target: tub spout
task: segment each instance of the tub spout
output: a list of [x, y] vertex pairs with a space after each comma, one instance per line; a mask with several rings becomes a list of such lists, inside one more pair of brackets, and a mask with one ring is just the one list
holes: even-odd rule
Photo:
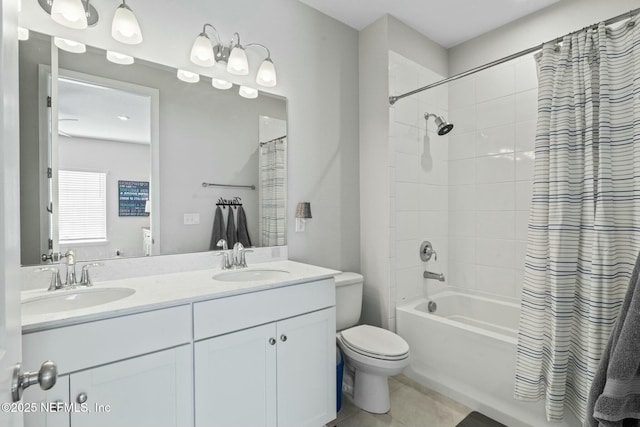
[[444, 274], [433, 273], [433, 272], [428, 271], [424, 271], [423, 276], [426, 279], [434, 279], [443, 282], [445, 281], [445, 277]]

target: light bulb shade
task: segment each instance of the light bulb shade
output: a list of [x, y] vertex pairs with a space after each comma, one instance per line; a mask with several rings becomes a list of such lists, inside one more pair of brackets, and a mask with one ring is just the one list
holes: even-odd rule
[[76, 42], [75, 41], [58, 37], [54, 37], [54, 43], [58, 48], [68, 52], [75, 53], [82, 53], [86, 52], [86, 45], [82, 43]]
[[227, 71], [232, 74], [239, 75], [249, 75], [249, 69], [247, 56], [245, 50], [238, 43], [232, 50], [229, 57], [227, 64]]
[[239, 93], [239, 95], [245, 98], [250, 99], [254, 99], [258, 97], [258, 90], [250, 87], [244, 86], [240, 86]]
[[25, 41], [29, 39], [29, 36], [30, 34], [28, 29], [22, 27], [18, 27], [17, 29], [18, 33], [18, 40], [23, 41]]
[[299, 202], [297, 206], [296, 213], [295, 217], [298, 218], [304, 219], [308, 219], [312, 218], [310, 207], [310, 202]]
[[225, 80], [221, 79], [212, 78], [212, 85], [213, 87], [221, 90], [225, 90], [230, 88], [234, 85], [232, 83]]
[[199, 74], [195, 73], [185, 70], [179, 69], [177, 72], [177, 77], [182, 81], [189, 83], [195, 83], [199, 82], [200, 78]]
[[127, 5], [123, 3], [116, 9], [112, 24], [112, 37], [119, 42], [126, 44], [138, 44], [142, 42], [142, 33], [138, 22], [132, 10]]
[[107, 60], [116, 64], [129, 65], [134, 63], [134, 58], [131, 56], [111, 51], [107, 51], [106, 56]]
[[209, 67], [214, 66], [216, 62], [215, 59], [212, 44], [208, 36], [203, 33], [201, 33], [195, 40], [192, 47], [190, 57], [191, 62], [197, 65], [204, 67]]
[[66, 27], [74, 29], [86, 29], [88, 25], [86, 13], [84, 6], [81, 0], [54, 0], [51, 9], [51, 16], [54, 21]]
[[266, 58], [262, 63], [258, 71], [256, 78], [256, 82], [260, 85], [266, 87], [272, 87], [276, 86], [277, 82], [276, 70], [273, 63], [270, 58]]

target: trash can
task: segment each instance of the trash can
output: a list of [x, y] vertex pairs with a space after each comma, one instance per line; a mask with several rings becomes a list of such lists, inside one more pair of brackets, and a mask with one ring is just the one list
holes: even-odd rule
[[343, 375], [344, 363], [342, 355], [339, 348], [336, 345], [336, 384], [337, 392], [336, 394], [337, 398], [337, 402], [336, 411], [339, 412], [341, 408], [341, 401], [342, 389]]

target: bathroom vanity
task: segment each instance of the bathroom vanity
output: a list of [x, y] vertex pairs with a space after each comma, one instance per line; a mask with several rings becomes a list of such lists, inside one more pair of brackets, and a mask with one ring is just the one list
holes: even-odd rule
[[[133, 289], [136, 293], [113, 302], [67, 311], [23, 315], [23, 338], [24, 366], [38, 366], [43, 359], [55, 360], [60, 374], [57, 384], [46, 392], [34, 386], [25, 392], [24, 401], [37, 403], [37, 410], [25, 415], [25, 426], [71, 427], [130, 426], [226, 426], [319, 427], [335, 418], [336, 401], [335, 362], [335, 271], [288, 261], [278, 261], [254, 266], [237, 276], [217, 270], [206, 270], [120, 280], [96, 285], [94, 289]], [[23, 292], [23, 301], [40, 298], [44, 291]], [[41, 409], [41, 402], [59, 411]]]

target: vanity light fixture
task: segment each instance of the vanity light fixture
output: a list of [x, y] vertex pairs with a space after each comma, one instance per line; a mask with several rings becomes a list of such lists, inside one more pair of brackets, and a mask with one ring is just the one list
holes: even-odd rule
[[89, 26], [93, 26], [98, 22], [99, 16], [97, 10], [90, 4], [90, 0], [38, 0], [39, 4], [44, 11], [51, 15], [52, 19], [57, 23], [66, 27], [74, 29], [85, 29]]
[[112, 23], [112, 37], [119, 42], [126, 44], [138, 44], [142, 42], [142, 33], [138, 22], [131, 8], [126, 4], [126, 0], [123, 0], [121, 5], [116, 9]]
[[107, 51], [106, 56], [106, 57], [109, 61], [117, 64], [128, 65], [133, 64], [135, 59], [131, 56], [112, 51]]
[[75, 53], [82, 53], [86, 52], [86, 45], [75, 41], [58, 37], [54, 37], [54, 43], [58, 48], [68, 52]]
[[250, 99], [254, 99], [258, 97], [258, 90], [250, 87], [244, 86], [240, 86], [239, 91], [239, 95], [245, 98]]
[[18, 40], [23, 41], [25, 41], [29, 39], [29, 30], [25, 28], [21, 27], [19, 27], [17, 28], [18, 34]]
[[230, 88], [234, 85], [232, 83], [222, 79], [212, 78], [212, 86], [216, 88], [221, 90], [225, 90]]
[[195, 83], [199, 82], [200, 78], [199, 74], [191, 72], [186, 70], [178, 69], [177, 74], [178, 79], [185, 82], [190, 83]]
[[[260, 47], [266, 51], [266, 57], [260, 66], [256, 77], [256, 81], [259, 85], [267, 87], [274, 87], [277, 83], [275, 67], [271, 59], [269, 50], [266, 46], [256, 43], [247, 44], [246, 46], [241, 45], [239, 32], [234, 33], [230, 42], [228, 45], [223, 45], [218, 32], [215, 27], [208, 23], [203, 26], [202, 32], [196, 38], [192, 46], [190, 57], [191, 61], [195, 64], [204, 67], [211, 67], [217, 64], [226, 64], [226, 71], [231, 74], [243, 76], [249, 74], [249, 64], [245, 48], [254, 47]], [[209, 28], [215, 37], [215, 45], [207, 32]]]
[[312, 218], [310, 207], [310, 202], [300, 202], [297, 206], [295, 215], [296, 219], [296, 225], [295, 227], [297, 232], [305, 232], [306, 220]]

